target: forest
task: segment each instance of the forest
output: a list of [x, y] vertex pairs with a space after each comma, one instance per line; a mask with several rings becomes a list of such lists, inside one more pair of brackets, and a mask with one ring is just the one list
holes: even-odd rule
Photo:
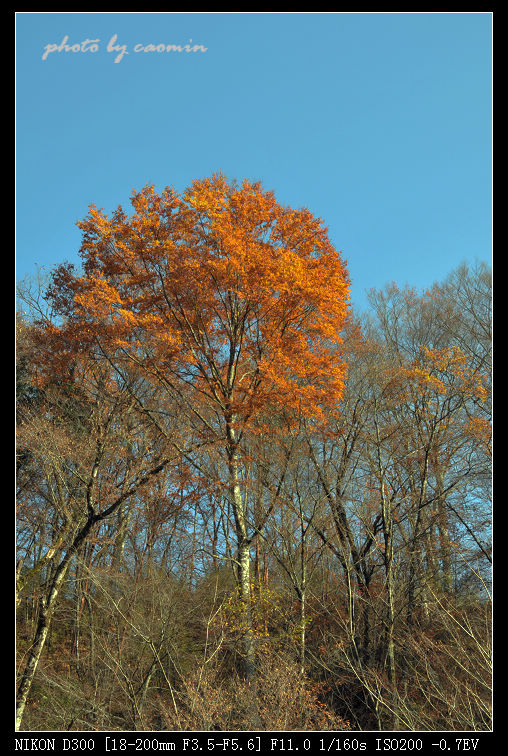
[[17, 729], [57, 731], [252, 731], [289, 730], [377, 731], [488, 730], [492, 728], [491, 377], [492, 347], [491, 270], [487, 262], [464, 263], [423, 292], [394, 281], [369, 292], [368, 310], [358, 313], [349, 301], [355, 285], [322, 220], [308, 210], [284, 207], [258, 182], [232, 182], [219, 173], [193, 182], [182, 194], [167, 186], [159, 195], [152, 185], [132, 194], [130, 215], [119, 206], [111, 215], [93, 205], [81, 222], [81, 268], [65, 261], [46, 274], [19, 282], [16, 342], [17, 456], [16, 579]]

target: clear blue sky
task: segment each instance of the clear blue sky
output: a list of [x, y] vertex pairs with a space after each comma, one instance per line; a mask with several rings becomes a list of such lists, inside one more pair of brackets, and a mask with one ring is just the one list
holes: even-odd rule
[[[81, 235], [75, 225], [93, 203], [111, 213], [120, 203], [128, 210], [131, 191], [152, 182], [159, 191], [169, 184], [182, 191], [193, 179], [221, 171], [231, 178], [259, 179], [284, 204], [307, 207], [326, 222], [334, 245], [344, 253], [352, 280], [352, 300], [364, 308], [365, 290], [392, 281], [421, 288], [442, 279], [462, 261], [491, 260], [492, 16], [487, 13], [18, 13], [16, 17], [16, 160], [17, 278], [65, 260], [77, 262]], [[135, 52], [135, 45], [202, 45], [206, 52]], [[79, 52], [46, 52], [46, 46], [63, 44], [79, 48]], [[119, 50], [107, 52], [111, 37], [128, 52], [115, 64]]]

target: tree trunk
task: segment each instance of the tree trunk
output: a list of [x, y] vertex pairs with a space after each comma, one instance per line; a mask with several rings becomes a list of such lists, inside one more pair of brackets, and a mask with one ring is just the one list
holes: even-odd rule
[[304, 586], [301, 591], [300, 602], [300, 673], [303, 677], [305, 673], [306, 636], [306, 590]]
[[453, 579], [451, 563], [449, 530], [445, 496], [443, 492], [444, 487], [442, 470], [438, 469], [436, 473], [438, 522], [439, 544], [441, 562], [441, 584], [442, 588], [445, 593], [451, 593], [453, 586]]
[[395, 615], [394, 598], [393, 557], [393, 531], [390, 505], [383, 493], [383, 515], [385, 531], [385, 574], [387, 597], [386, 644], [386, 659], [388, 671], [388, 675], [392, 690], [392, 701], [391, 699], [393, 722], [393, 730], [399, 730], [398, 699], [397, 681], [395, 659], [394, 632]]
[[252, 622], [250, 586], [250, 544], [247, 542], [243, 542], [239, 545], [238, 554], [238, 559], [239, 565], [238, 572], [238, 576], [240, 592], [240, 598], [242, 605], [242, 624], [244, 668], [244, 675], [246, 680], [252, 680], [255, 676], [255, 653]]
[[88, 535], [96, 520], [94, 517], [89, 517], [84, 525], [79, 531], [54, 573], [46, 596], [41, 596], [39, 608], [39, 618], [37, 628], [18, 690], [16, 713], [16, 729], [20, 729], [26, 704], [39, 662], [47, 639], [60, 590], [66, 576], [73, 557]]
[[306, 599], [307, 577], [307, 563], [305, 554], [305, 550], [307, 529], [304, 525], [302, 513], [300, 511], [300, 526], [301, 534], [300, 557], [300, 570], [301, 574], [300, 597], [300, 672], [303, 678], [305, 672], [306, 635]]
[[48, 636], [60, 589], [68, 570], [71, 560], [67, 554], [60, 565], [47, 596], [41, 596], [39, 607], [39, 619], [34, 639], [18, 690], [16, 714], [16, 729], [20, 728], [26, 704], [40, 658]]
[[237, 546], [237, 581], [242, 609], [241, 620], [242, 626], [243, 664], [243, 670], [246, 681], [255, 677], [255, 657], [252, 622], [251, 607], [250, 574], [250, 542], [245, 515], [245, 508], [239, 481], [239, 457], [235, 432], [231, 425], [235, 418], [231, 418], [231, 421], [227, 423], [227, 451], [230, 500], [234, 515]]
[[245, 680], [251, 686], [251, 693], [249, 703], [249, 713], [252, 730], [261, 730], [261, 722], [258, 709], [257, 699], [255, 651], [251, 604], [250, 567], [250, 550], [251, 540], [248, 536], [245, 508], [239, 480], [239, 457], [234, 429], [229, 422], [227, 426], [228, 442], [227, 449], [230, 503], [234, 514], [236, 538], [237, 542], [237, 563], [236, 576], [242, 610], [240, 616], [242, 643], [242, 673]]
[[382, 512], [382, 519], [384, 543], [384, 559], [386, 594], [387, 600], [385, 654], [385, 662], [392, 691], [390, 705], [392, 717], [392, 730], [398, 730], [399, 726], [398, 707], [399, 709], [396, 673], [394, 639], [394, 624], [395, 620], [394, 599], [393, 552], [393, 519], [390, 499], [387, 493], [385, 477], [385, 469], [382, 454], [381, 438], [378, 420], [376, 400], [374, 417], [376, 433], [378, 472], [379, 476]]
[[118, 513], [116, 534], [114, 538], [112, 560], [112, 571], [121, 570], [123, 564], [125, 543], [127, 536], [128, 528], [131, 512], [129, 502], [125, 502], [119, 509]]
[[16, 713], [16, 730], [20, 729], [26, 703], [35, 674], [47, 637], [49, 631], [50, 621], [50, 617], [49, 612], [51, 607], [48, 606], [43, 596], [40, 600], [38, 625], [28, 659], [18, 691]]

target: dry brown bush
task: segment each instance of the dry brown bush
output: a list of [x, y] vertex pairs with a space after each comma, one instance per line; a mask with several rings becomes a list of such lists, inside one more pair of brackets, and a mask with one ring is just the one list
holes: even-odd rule
[[333, 713], [322, 699], [322, 691], [319, 685], [300, 675], [298, 662], [284, 655], [265, 648], [260, 657], [255, 681], [246, 681], [236, 673], [227, 675], [218, 667], [198, 670], [183, 682], [177, 697], [177, 710], [163, 696], [159, 697], [158, 713], [163, 729], [175, 729], [177, 719], [184, 730], [282, 730], [349, 730], [349, 724]]

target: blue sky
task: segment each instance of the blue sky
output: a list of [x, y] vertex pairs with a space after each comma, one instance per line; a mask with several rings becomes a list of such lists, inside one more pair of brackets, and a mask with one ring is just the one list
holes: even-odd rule
[[[365, 307], [365, 290], [393, 281], [422, 288], [442, 279], [463, 261], [491, 260], [492, 108], [492, 16], [482, 13], [123, 13], [18, 13], [16, 17], [16, 274], [18, 278], [66, 260], [77, 262], [81, 235], [75, 222], [86, 216], [91, 202], [111, 213], [120, 203], [128, 210], [131, 191], [150, 183], [160, 190], [169, 185], [183, 191], [193, 180], [221, 171], [231, 178], [260, 180], [283, 204], [306, 207], [326, 222], [332, 240], [348, 262], [354, 304]], [[193, 52], [135, 51], [135, 46], [186, 45], [207, 48]], [[80, 51], [49, 51], [43, 61], [46, 46], [64, 43]], [[119, 49], [107, 52], [113, 36]], [[124, 44], [126, 53], [114, 63]]]

